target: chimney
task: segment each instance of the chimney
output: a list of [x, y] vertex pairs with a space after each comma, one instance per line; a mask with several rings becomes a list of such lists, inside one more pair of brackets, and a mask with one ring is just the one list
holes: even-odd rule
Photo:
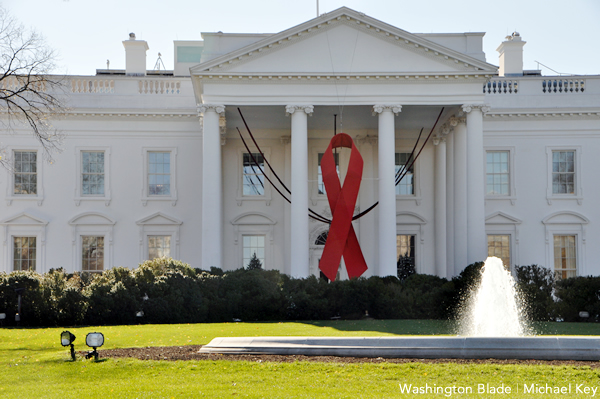
[[129, 33], [129, 40], [123, 41], [123, 44], [125, 48], [126, 56], [126, 75], [131, 76], [146, 76], [146, 52], [149, 48], [147, 42], [142, 40], [136, 40], [135, 33]]
[[507, 36], [506, 39], [497, 49], [499, 53], [499, 76], [504, 76], [508, 77], [513, 76], [523, 76], [523, 48], [526, 42], [522, 40], [518, 32], [513, 32], [512, 36]]

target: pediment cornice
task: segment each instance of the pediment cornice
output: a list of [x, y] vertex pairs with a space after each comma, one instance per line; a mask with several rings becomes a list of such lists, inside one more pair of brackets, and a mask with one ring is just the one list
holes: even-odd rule
[[[364, 32], [419, 54], [424, 57], [436, 59], [442, 65], [447, 65], [449, 71], [458, 71], [458, 73], [496, 74], [497, 67], [464, 54], [450, 49], [421, 37], [375, 19], [346, 7], [342, 7], [338, 9], [244, 47], [191, 68], [192, 76], [213, 75], [227, 75], [227, 71], [242, 64], [325, 31], [341, 24], [349, 25]], [[333, 72], [333, 76], [339, 75]], [[344, 71], [339, 74], [345, 75]]]

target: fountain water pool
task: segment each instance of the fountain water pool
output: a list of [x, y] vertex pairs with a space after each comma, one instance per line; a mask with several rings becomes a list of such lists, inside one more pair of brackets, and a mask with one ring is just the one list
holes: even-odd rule
[[522, 306], [515, 291], [514, 281], [498, 258], [487, 258], [479, 287], [468, 301], [463, 314], [463, 333], [467, 336], [443, 337], [437, 336], [355, 337], [221, 337], [213, 339], [209, 344], [202, 347], [199, 353], [240, 354], [266, 354], [289, 355], [377, 357], [400, 358], [523, 359], [548, 360], [600, 360], [600, 340], [596, 337], [581, 337], [547, 336], [543, 337], [523, 336], [527, 332], [522, 315]]

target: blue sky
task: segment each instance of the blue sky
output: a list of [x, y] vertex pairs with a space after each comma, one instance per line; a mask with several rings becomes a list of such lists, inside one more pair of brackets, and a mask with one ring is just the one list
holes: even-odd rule
[[[81, 0], [1, 0], [2, 5], [27, 27], [33, 28], [45, 36], [47, 43], [58, 52], [58, 72], [71, 74], [94, 75], [96, 69], [106, 68], [106, 61], [110, 59], [110, 68], [125, 68], [125, 54], [121, 42], [127, 39], [129, 32], [135, 32], [138, 39], [149, 41], [148, 68], [152, 68], [160, 51], [167, 70], [173, 67], [173, 40], [201, 40], [201, 32], [254, 33], [276, 33], [316, 17], [316, 0], [254, 0], [210, 0], [105, 0], [101, 1]], [[409, 0], [319, 0], [319, 8], [322, 13], [346, 6], [413, 33], [450, 32], [486, 32], [484, 47], [488, 62], [498, 65], [497, 47], [509, 33], [517, 30], [526, 42], [524, 57], [524, 69], [537, 69], [539, 61], [558, 72], [576, 74], [600, 74], [600, 0], [573, 0], [569, 2], [554, 0], [504, 0], [500, 2], [485, 0]], [[551, 70], [541, 67], [545, 75], [554, 75]]]

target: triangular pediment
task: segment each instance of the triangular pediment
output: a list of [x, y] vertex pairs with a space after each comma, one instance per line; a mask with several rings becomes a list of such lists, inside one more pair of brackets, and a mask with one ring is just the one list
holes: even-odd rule
[[46, 225], [49, 223], [42, 219], [33, 216], [24, 212], [19, 214], [5, 219], [0, 221], [0, 225]]
[[278, 75], [293, 74], [337, 75], [362, 74], [430, 74], [495, 73], [497, 68], [492, 65], [364, 15], [348, 8], [343, 7], [336, 10], [217, 58], [193, 67], [191, 71], [193, 75], [236, 74], [269, 74]]
[[173, 217], [168, 216], [160, 212], [156, 212], [156, 213], [144, 218], [137, 221], [136, 224], [141, 225], [181, 225], [183, 222]]
[[519, 219], [511, 216], [502, 212], [496, 212], [486, 217], [486, 221], [485, 219], [486, 224], [520, 224], [523, 222]]

